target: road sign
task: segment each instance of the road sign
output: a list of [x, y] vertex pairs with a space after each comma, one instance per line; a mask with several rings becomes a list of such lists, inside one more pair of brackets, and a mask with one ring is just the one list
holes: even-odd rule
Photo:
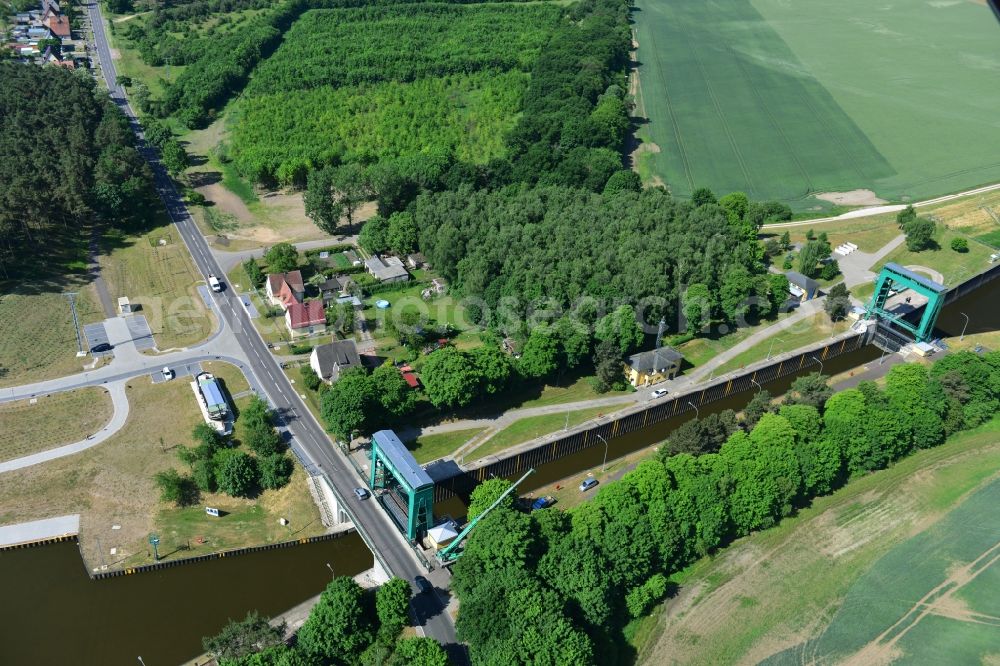
[[219, 509], [215, 508], [207, 507], [205, 509], [206, 514], [210, 516], [219, 517], [220, 513]]

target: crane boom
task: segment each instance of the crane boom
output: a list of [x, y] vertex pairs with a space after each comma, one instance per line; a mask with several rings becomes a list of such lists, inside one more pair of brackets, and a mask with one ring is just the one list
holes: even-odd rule
[[479, 521], [491, 511], [522, 482], [530, 475], [535, 472], [535, 468], [531, 468], [517, 481], [513, 484], [484, 511], [473, 519], [459, 534], [451, 544], [437, 554], [437, 558], [443, 563], [447, 564], [457, 559], [458, 555], [457, 548]]

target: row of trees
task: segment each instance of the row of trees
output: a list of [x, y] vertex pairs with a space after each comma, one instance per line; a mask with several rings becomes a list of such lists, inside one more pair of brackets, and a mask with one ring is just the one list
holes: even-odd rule
[[457, 623], [460, 638], [470, 643], [474, 663], [610, 664], [626, 660], [621, 630], [630, 617], [641, 615], [666, 592], [666, 577], [735, 538], [771, 526], [818, 495], [829, 493], [854, 475], [880, 469], [915, 450], [940, 445], [947, 435], [979, 424], [996, 414], [1000, 392], [1000, 352], [983, 356], [962, 352], [943, 357], [929, 371], [924, 365], [902, 365], [891, 370], [882, 389], [869, 381], [833, 395], [817, 375], [799, 383], [780, 407], [758, 398], [755, 421], [739, 424], [733, 415], [715, 417], [715, 423], [675, 435], [657, 458], [642, 463], [618, 482], [604, 486], [592, 501], [568, 511], [548, 510], [527, 515], [501, 507], [483, 519], [454, 568], [453, 586], [463, 607]]
[[203, 639], [204, 649], [217, 658], [221, 666], [320, 666], [328, 664], [377, 664], [387, 666], [448, 666], [447, 655], [439, 644], [428, 638], [399, 638], [403, 628], [409, 624], [410, 584], [405, 580], [393, 578], [377, 589], [374, 594], [366, 594], [351, 577], [338, 577], [328, 584], [290, 647], [284, 640], [285, 625], [272, 626], [266, 618], [250, 612], [243, 621], [230, 621], [218, 635]]
[[[184, 475], [173, 469], [158, 473], [154, 479], [161, 492], [161, 499], [182, 506], [196, 503], [201, 492], [222, 492], [235, 497], [253, 497], [262, 490], [283, 488], [289, 481], [293, 471], [293, 463], [286, 453], [287, 446], [273, 425], [270, 410], [263, 400], [255, 395], [248, 406], [240, 413], [241, 437], [239, 443], [224, 436], [206, 423], [199, 423], [193, 430], [194, 447], [182, 447], [178, 453], [179, 459], [190, 467], [190, 474]], [[237, 447], [241, 443], [252, 451], [253, 455]]]
[[432, 3], [416, 3], [396, 6], [366, 6], [356, 9], [315, 10], [305, 13], [285, 35], [281, 48], [258, 68], [246, 90], [246, 95], [255, 96], [328, 86], [341, 87], [390, 81], [401, 82], [483, 71], [501, 72], [511, 70], [530, 71], [539, 51], [562, 13], [558, 7], [550, 5], [489, 4], [472, 6]]
[[47, 248], [59, 235], [69, 232], [78, 239], [80, 227], [96, 221], [122, 222], [142, 212], [151, 199], [151, 173], [134, 146], [134, 137], [125, 118], [107, 97], [96, 90], [93, 79], [59, 68], [25, 67], [17, 63], [0, 62], [0, 180], [4, 184], [0, 196], [0, 267], [16, 256], [38, 257], [39, 248]]

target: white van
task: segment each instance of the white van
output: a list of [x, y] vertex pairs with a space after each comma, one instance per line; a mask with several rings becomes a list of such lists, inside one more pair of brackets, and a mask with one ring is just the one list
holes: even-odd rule
[[222, 284], [213, 274], [209, 274], [208, 279], [209, 284], [211, 288], [214, 292], [222, 292]]

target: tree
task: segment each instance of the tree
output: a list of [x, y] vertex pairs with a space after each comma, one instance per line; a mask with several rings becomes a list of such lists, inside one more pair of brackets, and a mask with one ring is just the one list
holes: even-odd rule
[[371, 376], [371, 381], [374, 395], [382, 409], [393, 418], [398, 418], [404, 416], [412, 411], [417, 401], [416, 394], [406, 382], [397, 368], [388, 362], [375, 369]]
[[531, 379], [541, 379], [551, 374], [556, 370], [559, 354], [559, 346], [554, 334], [548, 326], [536, 326], [531, 332], [528, 339], [525, 343], [517, 365], [519, 372], [525, 377]]
[[608, 179], [603, 191], [604, 195], [612, 195], [622, 191], [640, 192], [642, 188], [642, 182], [639, 174], [630, 169], [617, 171]]
[[394, 577], [379, 587], [376, 591], [376, 612], [379, 622], [379, 631], [380, 639], [389, 642], [394, 641], [403, 629], [409, 622], [409, 605], [411, 594], [410, 584], [406, 580]]
[[321, 396], [321, 415], [328, 430], [343, 439], [349, 439], [354, 431], [368, 432], [370, 422], [368, 417], [373, 414], [377, 399], [372, 380], [362, 367], [343, 372], [337, 382]]
[[764, 414], [774, 411], [772, 404], [773, 396], [766, 390], [758, 390], [744, 408], [743, 413], [743, 422], [747, 428], [753, 428]]
[[615, 591], [607, 574], [610, 565], [601, 549], [591, 540], [568, 537], [549, 544], [548, 549], [539, 562], [538, 576], [569, 600], [574, 614], [593, 627], [601, 627], [608, 623], [613, 614]]
[[163, 164], [171, 175], [177, 176], [181, 173], [188, 167], [189, 163], [188, 155], [181, 144], [176, 139], [170, 138], [161, 145], [161, 159]]
[[808, 277], [815, 277], [817, 272], [817, 266], [820, 261], [829, 257], [831, 250], [829, 243], [826, 241], [817, 239], [808, 241], [799, 252], [798, 260], [799, 272]]
[[[501, 496], [508, 490], [511, 484], [506, 479], [498, 478], [492, 478], [484, 481], [471, 492], [467, 518], [470, 522], [486, 510]], [[513, 509], [513, 495], [508, 495], [498, 506], [496, 510]]]
[[903, 228], [906, 238], [907, 249], [912, 252], [919, 252], [930, 248], [934, 246], [934, 236], [936, 229], [935, 223], [929, 218], [918, 217], [906, 223]]
[[661, 573], [656, 573], [641, 585], [632, 589], [626, 596], [626, 607], [632, 617], [637, 618], [645, 615], [652, 605], [658, 602], [665, 596], [668, 582], [666, 577]]
[[825, 262], [820, 270], [820, 278], [824, 280], [831, 280], [841, 273], [838, 260], [832, 259], [829, 261]]
[[389, 666], [449, 666], [447, 654], [438, 642], [432, 638], [422, 637], [408, 637], [397, 642]]
[[216, 481], [220, 490], [234, 497], [249, 497], [255, 494], [260, 486], [260, 471], [256, 458], [240, 451], [233, 451], [231, 455], [227, 456], [216, 471]]
[[310, 391], [317, 391], [322, 383], [322, 380], [311, 366], [302, 366], [300, 369], [300, 374], [305, 385]]
[[239, 621], [230, 619], [220, 633], [212, 637], [205, 637], [202, 641], [204, 650], [220, 661], [237, 660], [249, 655], [261, 652], [271, 647], [282, 645], [285, 628], [284, 622], [277, 626], [271, 626], [269, 618], [260, 615], [255, 611], [250, 611], [244, 619]]
[[259, 265], [255, 259], [249, 257], [242, 265], [247, 276], [253, 286], [258, 287], [263, 285], [265, 277]]
[[597, 343], [593, 360], [595, 367], [595, 388], [600, 394], [624, 385], [624, 370], [619, 348], [610, 340]]
[[196, 443], [194, 454], [195, 458], [202, 459], [207, 459], [212, 457], [216, 451], [222, 448], [226, 445], [226, 441], [222, 435], [214, 428], [203, 422], [195, 426], [192, 432], [192, 436]]
[[693, 204], [698, 207], [716, 203], [717, 200], [713, 192], [709, 188], [699, 187], [692, 192], [691, 199]]
[[720, 289], [719, 300], [720, 309], [728, 321], [735, 324], [742, 324], [752, 307], [751, 298], [754, 288], [754, 280], [749, 271], [740, 265], [726, 273]]
[[779, 243], [782, 250], [783, 251], [787, 252], [791, 247], [790, 232], [786, 231], [781, 235]]
[[297, 249], [289, 243], [285, 242], [281, 242], [270, 247], [264, 255], [264, 260], [270, 273], [282, 273], [292, 271], [297, 268], [299, 259]]
[[707, 285], [700, 283], [696, 283], [689, 286], [684, 295], [683, 312], [688, 332], [695, 333], [701, 332], [711, 321], [715, 304], [712, 294]]
[[828, 295], [824, 304], [824, 309], [832, 321], [838, 321], [846, 317], [851, 308], [850, 294], [843, 282], [833, 286]]
[[476, 371], [480, 378], [480, 392], [487, 395], [495, 395], [504, 389], [510, 378], [512, 371], [512, 366], [510, 356], [504, 352], [497, 346], [493, 344], [486, 344], [469, 350], [468, 357], [471, 363], [476, 366]]
[[298, 633], [298, 648], [313, 659], [352, 663], [352, 656], [357, 656], [371, 643], [374, 636], [370, 622], [364, 611], [362, 600], [363, 590], [352, 578], [341, 576], [329, 583], [321, 595], [319, 601]]
[[965, 238], [961, 237], [956, 237], [951, 240], [950, 245], [951, 249], [956, 252], [961, 253], [965, 253], [969, 251], [969, 246], [968, 242]]
[[466, 354], [451, 346], [436, 350], [427, 356], [422, 371], [421, 376], [428, 398], [437, 407], [459, 407], [468, 405], [477, 397], [481, 379], [478, 368], [470, 360]]
[[358, 237], [358, 242], [360, 246], [369, 252], [375, 254], [380, 253], [389, 248], [389, 221], [380, 215], [375, 215], [368, 219], [362, 227]]
[[643, 344], [644, 334], [641, 327], [636, 319], [636, 313], [630, 305], [623, 305], [598, 320], [595, 329], [595, 338], [601, 341], [610, 341], [616, 345], [623, 357]]
[[265, 455], [258, 458], [259, 462], [260, 476], [260, 485], [265, 489], [275, 490], [286, 486], [289, 482], [294, 470], [294, 465], [291, 459], [286, 455], [282, 453], [273, 453], [275, 454]]
[[191, 477], [181, 475], [173, 468], [154, 474], [154, 480], [161, 493], [160, 500], [166, 502], [173, 502], [179, 507], [192, 505], [198, 501], [199, 497], [198, 488]]
[[912, 204], [909, 204], [904, 210], [897, 212], [896, 220], [899, 228], [902, 229], [910, 222], [911, 222], [917, 218], [917, 214]]
[[332, 180], [334, 205], [340, 207], [349, 227], [353, 227], [355, 220], [354, 216], [359, 206], [369, 199], [370, 194], [363, 167], [356, 163], [349, 163], [335, 169], [332, 176]]
[[334, 167], [329, 167], [311, 170], [307, 177], [307, 184], [303, 199], [305, 214], [324, 232], [332, 235], [336, 230], [344, 213], [343, 206], [334, 200]]
[[785, 404], [802, 404], [814, 406], [822, 412], [825, 404], [833, 393], [826, 381], [825, 376], [814, 372], [794, 380], [786, 396]]
[[399, 255], [405, 255], [416, 251], [417, 247], [419, 230], [414, 216], [407, 212], [394, 212], [389, 218], [386, 233], [386, 242], [389, 248]]
[[240, 416], [243, 427], [243, 443], [260, 456], [273, 455], [284, 451], [286, 445], [273, 425], [270, 409], [265, 401], [255, 394], [249, 404], [242, 412]]

